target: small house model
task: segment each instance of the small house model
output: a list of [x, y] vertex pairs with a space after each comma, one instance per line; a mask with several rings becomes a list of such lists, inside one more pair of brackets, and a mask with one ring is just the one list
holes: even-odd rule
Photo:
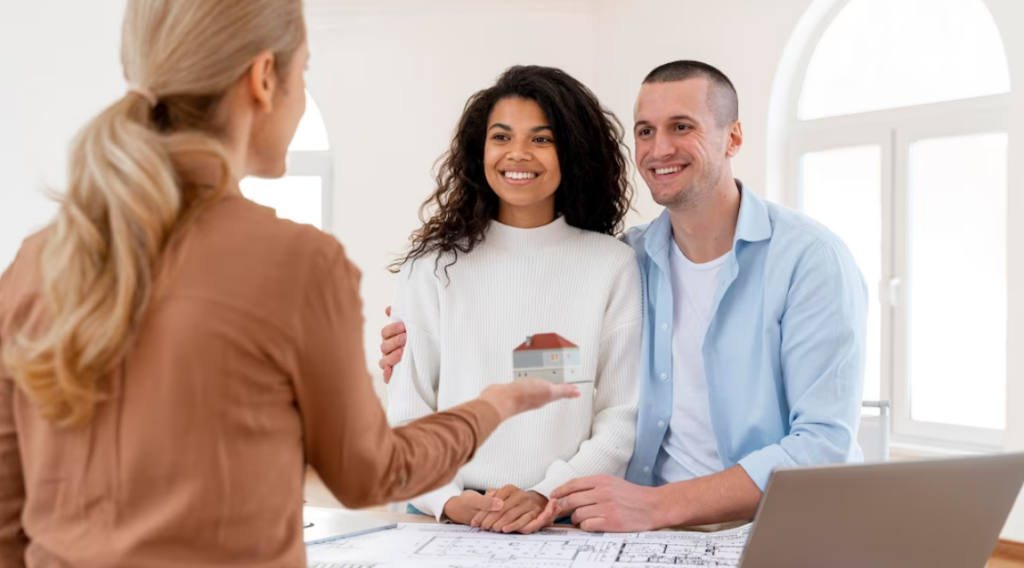
[[555, 383], [575, 383], [588, 382], [581, 371], [581, 360], [579, 347], [555, 333], [546, 333], [528, 336], [525, 342], [513, 350], [514, 379], [536, 377]]

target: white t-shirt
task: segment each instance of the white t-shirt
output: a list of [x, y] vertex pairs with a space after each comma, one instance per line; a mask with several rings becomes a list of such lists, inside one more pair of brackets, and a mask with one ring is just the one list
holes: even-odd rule
[[702, 352], [702, 347], [709, 324], [720, 271], [726, 256], [701, 265], [690, 262], [673, 241], [670, 263], [673, 304], [672, 366], [673, 378], [673, 410], [669, 428], [657, 460], [655, 473], [663, 484], [715, 474], [724, 469], [718, 450], [716, 437], [711, 425], [707, 383]]

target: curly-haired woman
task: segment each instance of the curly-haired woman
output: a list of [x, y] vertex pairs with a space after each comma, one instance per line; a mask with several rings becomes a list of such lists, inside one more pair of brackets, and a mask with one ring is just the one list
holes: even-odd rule
[[558, 505], [547, 497], [552, 490], [573, 478], [602, 474], [623, 475], [633, 450], [642, 314], [641, 281], [633, 251], [613, 236], [620, 228], [633, 196], [622, 146], [622, 127], [585, 86], [557, 68], [516, 66], [502, 74], [495, 85], [470, 97], [437, 176], [437, 189], [424, 205], [434, 213], [412, 237], [411, 250], [393, 268], [400, 268], [392, 315], [409, 330], [403, 360], [394, 370], [389, 387], [389, 419], [395, 426], [471, 399], [489, 384], [513, 380], [513, 352], [528, 336], [551, 332], [579, 347], [580, 365], [575, 371], [585, 384], [582, 397], [509, 422], [495, 433], [451, 484], [413, 500], [412, 507], [440, 519], [502, 532], [532, 532], [552, 522]]

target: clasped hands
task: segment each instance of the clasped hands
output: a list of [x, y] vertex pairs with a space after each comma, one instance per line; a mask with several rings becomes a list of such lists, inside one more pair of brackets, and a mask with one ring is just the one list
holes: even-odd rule
[[499, 489], [488, 489], [484, 495], [468, 489], [459, 495], [448, 500], [444, 506], [444, 515], [453, 522], [492, 532], [529, 534], [551, 525], [558, 516], [559, 508], [557, 499], [548, 499], [534, 491], [524, 491], [513, 485], [507, 485]]
[[571, 514], [573, 524], [587, 531], [626, 532], [641, 532], [677, 524], [661, 518], [658, 511], [664, 500], [657, 488], [638, 486], [609, 474], [571, 480], [551, 493], [551, 500], [533, 491], [524, 491], [512, 485], [490, 490], [482, 495], [474, 491], [466, 491], [448, 501], [444, 508], [445, 515], [454, 522], [493, 532], [529, 534], [553, 524], [558, 517]]

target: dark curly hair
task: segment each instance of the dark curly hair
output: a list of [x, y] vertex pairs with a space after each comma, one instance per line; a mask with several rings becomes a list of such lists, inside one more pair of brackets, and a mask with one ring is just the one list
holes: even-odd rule
[[[633, 189], [629, 180], [622, 125], [612, 113], [601, 106], [595, 95], [584, 85], [559, 69], [539, 66], [514, 66], [505, 71], [494, 86], [476, 93], [468, 100], [448, 151], [440, 158], [436, 178], [437, 188], [419, 210], [423, 226], [412, 234], [410, 252], [389, 267], [393, 273], [409, 261], [435, 253], [453, 252], [457, 260], [458, 253], [469, 253], [484, 240], [490, 222], [498, 217], [499, 199], [485, 178], [483, 158], [488, 119], [495, 105], [505, 98], [521, 98], [538, 102], [553, 131], [562, 180], [555, 194], [555, 211], [572, 227], [612, 235], [621, 231], [624, 217], [631, 207]], [[429, 219], [423, 219], [429, 209], [435, 210]]]

